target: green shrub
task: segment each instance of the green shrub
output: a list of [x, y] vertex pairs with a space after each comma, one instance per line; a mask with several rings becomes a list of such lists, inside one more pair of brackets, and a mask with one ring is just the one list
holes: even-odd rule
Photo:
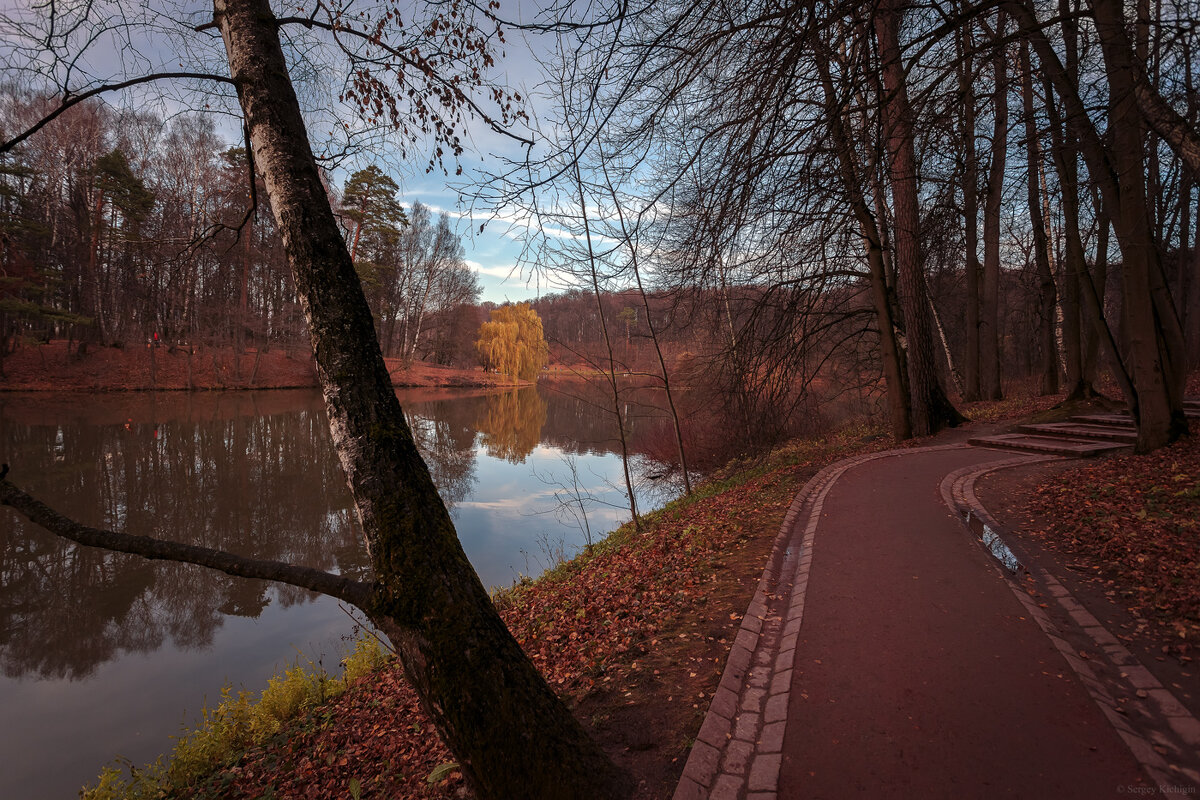
[[343, 673], [341, 679], [330, 677], [318, 663], [297, 664], [273, 678], [255, 701], [252, 692], [242, 691], [235, 695], [228, 685], [222, 690], [220, 702], [214, 707], [204, 707], [199, 727], [179, 736], [169, 757], [138, 767], [124, 759], [104, 768], [94, 786], [83, 788], [81, 800], [155, 800], [172, 796], [176, 790], [196, 785], [233, 762], [248, 748], [265, 742], [282, 731], [285, 725], [310, 710], [340, 695], [354, 682], [387, 663], [391, 655], [379, 639], [367, 632], [356, 639], [353, 651], [342, 660]]

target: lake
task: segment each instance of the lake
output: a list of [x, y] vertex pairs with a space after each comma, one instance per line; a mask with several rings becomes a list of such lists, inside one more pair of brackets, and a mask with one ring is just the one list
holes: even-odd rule
[[[28, 523], [8, 508], [0, 508], [0, 753], [0, 798], [72, 797], [118, 755], [140, 764], [170, 749], [170, 737], [198, 719], [201, 706], [218, 702], [223, 685], [260, 691], [270, 676], [300, 660], [318, 662], [334, 673], [356, 625], [338, 602], [296, 588], [240, 579], [186, 565], [153, 563], [134, 557], [75, 546]], [[9, 480], [85, 524], [208, 546], [349, 575], [364, 575], [369, 567], [342, 473], [330, 445], [322, 400], [316, 391], [70, 395], [0, 393], [0, 459], [13, 465]], [[508, 586], [525, 574], [532, 577], [628, 519], [614, 424], [601, 392], [567, 383], [495, 393], [419, 390], [398, 393], [469, 558], [486, 586]], [[672, 488], [644, 480], [638, 490], [641, 508], [655, 507], [673, 496]], [[625, 408], [635, 432], [663, 421], [654, 407], [632, 404]], [[634, 458], [639, 475], [660, 470], [644, 458]]]

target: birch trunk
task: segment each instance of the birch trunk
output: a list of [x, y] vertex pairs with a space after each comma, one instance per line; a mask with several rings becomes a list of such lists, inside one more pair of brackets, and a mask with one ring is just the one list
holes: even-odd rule
[[628, 793], [626, 781], [553, 693], [506, 628], [464, 554], [448, 514], [419, 455], [390, 382], [365, 297], [321, 183], [280, 44], [276, 21], [267, 0], [214, 0], [215, 13], [255, 155], [310, 328], [317, 371], [326, 402], [333, 441], [350, 486], [375, 572], [374, 593], [363, 609], [396, 647], [406, 674], [477, 795], [484, 798], [615, 797]]

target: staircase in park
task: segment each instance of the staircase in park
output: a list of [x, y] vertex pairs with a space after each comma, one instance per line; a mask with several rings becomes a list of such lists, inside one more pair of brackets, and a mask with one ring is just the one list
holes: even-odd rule
[[[1126, 412], [1094, 413], [1074, 416], [1069, 421], [1023, 425], [1011, 433], [976, 437], [969, 440], [970, 445], [1076, 457], [1090, 457], [1102, 454], [1131, 450], [1136, 440], [1136, 433], [1132, 417]], [[1200, 419], [1200, 399], [1190, 398], [1184, 400], [1185, 412], [1190, 419]]]

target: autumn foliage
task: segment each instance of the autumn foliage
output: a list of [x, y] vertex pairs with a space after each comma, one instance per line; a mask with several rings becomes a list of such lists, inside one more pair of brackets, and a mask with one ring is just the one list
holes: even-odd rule
[[521, 380], [533, 380], [548, 362], [548, 347], [544, 337], [541, 319], [528, 303], [501, 306], [491, 311], [490, 319], [481, 326], [476, 346], [485, 367]]

